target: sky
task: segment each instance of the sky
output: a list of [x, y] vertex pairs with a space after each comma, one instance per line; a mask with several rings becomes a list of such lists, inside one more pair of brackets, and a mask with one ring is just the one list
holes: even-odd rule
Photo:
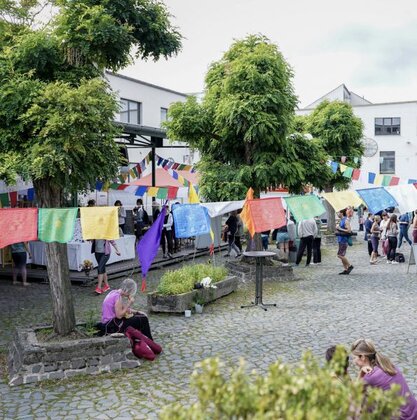
[[417, 100], [417, 8], [412, 0], [400, 0], [396, 2], [385, 0], [351, 0], [347, 2], [327, 0], [164, 0], [172, 16], [172, 21], [184, 37], [182, 50], [176, 57], [156, 62], [139, 60], [119, 73], [184, 93], [201, 92], [204, 88], [204, 78], [210, 63], [219, 60], [235, 39], [240, 39], [250, 34], [263, 34], [276, 44], [294, 70], [294, 85], [300, 107], [306, 106], [343, 83], [352, 91], [374, 103]]

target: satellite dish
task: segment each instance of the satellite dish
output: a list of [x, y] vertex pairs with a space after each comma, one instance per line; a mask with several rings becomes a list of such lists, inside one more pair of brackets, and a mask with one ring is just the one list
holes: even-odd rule
[[374, 139], [370, 138], [365, 138], [363, 139], [364, 149], [364, 157], [371, 157], [375, 155], [377, 153], [378, 149], [378, 145], [376, 141]]

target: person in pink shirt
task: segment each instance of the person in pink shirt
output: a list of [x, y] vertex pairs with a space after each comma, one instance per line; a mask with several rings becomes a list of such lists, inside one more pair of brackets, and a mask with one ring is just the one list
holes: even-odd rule
[[364, 381], [367, 386], [376, 387], [385, 390], [389, 390], [392, 385], [396, 384], [400, 386], [399, 394], [406, 399], [406, 403], [400, 409], [400, 420], [417, 420], [417, 400], [411, 392], [402, 373], [392, 363], [388, 358], [376, 350], [374, 343], [370, 340], [362, 339], [358, 339], [352, 344], [351, 351], [354, 358], [354, 362], [359, 369], [359, 378]]

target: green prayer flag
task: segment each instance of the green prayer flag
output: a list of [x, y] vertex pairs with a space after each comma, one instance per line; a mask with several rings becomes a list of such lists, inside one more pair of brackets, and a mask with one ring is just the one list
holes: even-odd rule
[[343, 174], [343, 176], [350, 179], [351, 177], [352, 179], [353, 168], [351, 167], [347, 167]]
[[392, 177], [388, 175], [384, 175], [382, 183], [382, 186], [389, 186], [391, 182]]
[[298, 196], [286, 197], [284, 198], [292, 214], [297, 222], [308, 219], [318, 216], [322, 215], [326, 211], [323, 205], [316, 195], [305, 195], [303, 196]]
[[2, 207], [8, 207], [10, 206], [9, 195], [8, 193], [4, 193], [0, 194], [0, 200]]
[[168, 188], [160, 187], [157, 193], [156, 198], [162, 199], [166, 199], [168, 194]]
[[116, 189], [116, 191], [121, 184], [115, 183], [111, 183], [109, 187], [111, 189]]
[[54, 208], [50, 209], [44, 208], [40, 208], [38, 212], [38, 237], [40, 241], [47, 242], [55, 242], [66, 243], [72, 240], [74, 232], [78, 208]]

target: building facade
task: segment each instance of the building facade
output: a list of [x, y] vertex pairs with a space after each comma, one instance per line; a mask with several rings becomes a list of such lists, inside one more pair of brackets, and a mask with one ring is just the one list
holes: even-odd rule
[[[340, 100], [351, 104], [355, 115], [361, 118], [364, 124], [364, 136], [365, 152], [362, 162], [361, 170], [364, 175], [369, 172], [377, 174], [394, 176], [400, 178], [399, 184], [404, 184], [417, 179], [417, 101], [382, 103], [373, 103], [348, 90], [345, 85], [340, 85], [335, 89], [317, 100], [305, 108], [295, 111], [299, 115], [306, 115], [312, 112], [315, 107], [324, 100]], [[367, 181], [366, 176], [362, 176], [359, 181], [355, 181], [353, 188], [372, 187]]]

